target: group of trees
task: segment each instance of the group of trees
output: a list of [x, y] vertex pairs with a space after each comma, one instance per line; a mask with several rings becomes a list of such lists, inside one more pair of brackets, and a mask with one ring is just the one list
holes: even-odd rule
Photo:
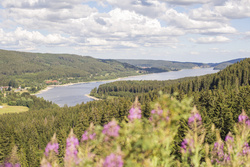
[[30, 93], [23, 93], [21, 94], [18, 92], [19, 93], [12, 91], [8, 92], [7, 91], [5, 96], [4, 96], [0, 94], [0, 103], [5, 103], [11, 106], [25, 106], [29, 108], [31, 108], [33, 105], [34, 104], [33, 97], [28, 94]]
[[66, 138], [71, 128], [73, 129], [78, 138], [80, 138], [82, 134], [88, 127], [91, 122], [97, 125], [103, 125], [109, 122], [113, 117], [120, 121], [125, 118], [132, 103], [129, 101], [122, 98], [109, 101], [95, 101], [73, 107], [66, 107], [61, 108], [56, 105], [41, 99], [34, 96], [29, 96], [33, 98], [34, 104], [28, 112], [17, 114], [5, 114], [0, 116], [0, 129], [1, 133], [0, 140], [0, 164], [7, 160], [8, 162], [8, 156], [15, 144], [18, 148], [18, 153], [22, 166], [39, 166], [41, 158], [43, 155], [43, 150], [53, 134], [56, 133], [57, 137], [62, 153], [59, 157], [61, 162], [63, 162], [64, 151]]
[[[71, 128], [79, 139], [84, 132], [88, 128], [90, 123], [103, 126], [115, 118], [119, 123], [123, 121], [128, 121], [127, 116], [136, 96], [141, 104], [142, 118], [148, 119], [151, 114], [151, 110], [156, 106], [151, 106], [151, 103], [159, 98], [159, 91], [170, 94], [180, 101], [187, 96], [194, 99], [191, 106], [196, 105], [200, 112], [206, 131], [205, 141], [210, 144], [216, 140], [211, 130], [212, 124], [214, 124], [220, 129], [220, 133], [223, 139], [229, 131], [234, 132], [233, 126], [243, 108], [249, 116], [250, 114], [250, 75], [250, 58], [246, 60], [231, 66], [216, 74], [199, 77], [183, 79], [171, 81], [129, 81], [115, 82], [103, 85], [92, 91], [93, 95], [104, 98], [104, 100], [95, 101], [70, 107], [65, 106], [61, 108], [54, 104], [26, 93], [21, 94], [8, 94], [10, 101], [16, 101], [19, 99], [21, 105], [22, 99], [28, 101], [30, 98], [33, 102], [28, 112], [16, 114], [5, 114], [0, 116], [0, 164], [8, 160], [11, 150], [15, 144], [17, 147], [17, 152], [21, 166], [39, 166], [45, 148], [51, 137], [56, 133], [59, 146], [59, 162], [63, 164], [63, 159], [65, 151], [66, 140]], [[175, 138], [174, 147], [176, 158], [180, 157], [180, 147], [185, 135], [187, 127], [187, 120], [180, 120], [177, 134]]]

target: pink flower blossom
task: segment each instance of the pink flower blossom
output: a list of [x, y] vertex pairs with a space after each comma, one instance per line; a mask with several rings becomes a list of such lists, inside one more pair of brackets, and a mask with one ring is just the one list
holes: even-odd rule
[[77, 147], [79, 146], [79, 142], [78, 139], [73, 136], [69, 136], [71, 137], [68, 137], [66, 143], [66, 147], [65, 160], [68, 161], [72, 161], [76, 163], [77, 165], [78, 161], [78, 157], [77, 156], [78, 152]]
[[130, 121], [132, 121], [136, 119], [141, 119], [141, 110], [138, 108], [134, 108], [132, 107], [129, 112], [129, 113], [128, 117]]
[[188, 124], [190, 125], [195, 121], [199, 123], [201, 123], [202, 119], [200, 114], [198, 113], [194, 113], [196, 114], [191, 115], [188, 120]]
[[96, 134], [97, 133], [89, 134], [88, 131], [85, 131], [83, 135], [82, 136], [81, 142], [82, 141], [86, 141], [90, 139], [91, 140], [93, 140], [95, 138]]
[[111, 137], [118, 137], [119, 135], [120, 126], [118, 125], [117, 124], [115, 120], [112, 120], [112, 121], [105, 125], [104, 126], [102, 133], [106, 135], [108, 138]]
[[123, 161], [121, 156], [119, 155], [117, 155], [113, 153], [108, 156], [106, 158], [103, 164], [103, 167], [123, 167]]
[[45, 155], [48, 156], [50, 151], [54, 151], [57, 155], [58, 154], [59, 144], [57, 143], [53, 143], [53, 144], [50, 142], [49, 142], [46, 147], [45, 150]]

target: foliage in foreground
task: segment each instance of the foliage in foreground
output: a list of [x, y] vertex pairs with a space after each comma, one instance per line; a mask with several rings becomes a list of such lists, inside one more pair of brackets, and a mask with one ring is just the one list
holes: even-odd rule
[[[250, 120], [244, 111], [238, 118], [238, 122], [235, 126], [235, 131], [228, 134], [224, 140], [221, 139], [217, 129], [213, 127], [211, 132], [216, 133], [217, 141], [209, 145], [204, 140], [206, 133], [201, 116], [194, 106], [193, 109], [189, 107], [191, 102], [190, 99], [185, 99], [180, 102], [177, 100], [166, 95], [163, 95], [153, 104], [154, 110], [151, 111], [151, 115], [148, 120], [142, 119], [140, 105], [137, 100], [133, 105], [126, 120], [119, 124], [114, 119], [103, 127], [91, 124], [81, 137], [80, 142], [72, 130], [69, 135], [66, 142], [64, 162], [60, 164], [58, 159], [59, 151], [59, 146], [55, 134], [45, 149], [44, 156], [41, 162], [41, 167], [60, 166], [98, 166], [111, 167], [134, 166], [200, 166], [249, 166], [250, 162], [250, 149], [248, 142], [250, 127]], [[181, 159], [178, 161], [173, 153], [175, 148], [175, 140], [178, 130], [178, 126], [181, 119], [187, 120], [188, 124], [187, 130], [185, 133], [185, 137], [180, 144]], [[17, 158], [13, 158], [14, 154], [12, 150], [12, 155], [10, 158], [12, 164], [19, 165]]]

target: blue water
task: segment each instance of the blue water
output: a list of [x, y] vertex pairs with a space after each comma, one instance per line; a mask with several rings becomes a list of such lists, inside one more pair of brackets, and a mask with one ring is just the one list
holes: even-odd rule
[[203, 68], [201, 69], [187, 69], [179, 71], [175, 71], [160, 73], [151, 74], [139, 76], [128, 77], [120, 79], [109, 81], [100, 81], [96, 82], [82, 83], [66, 86], [61, 86], [55, 87], [47, 91], [37, 94], [37, 97], [42, 97], [47, 100], [51, 101], [57, 104], [62, 107], [66, 104], [66, 105], [70, 106], [74, 106], [77, 104], [85, 103], [89, 101], [93, 101], [93, 99], [86, 97], [85, 94], [89, 94], [91, 90], [100, 85], [105, 83], [124, 80], [169, 80], [183, 78], [185, 77], [198, 76], [215, 73], [219, 71], [217, 70], [213, 70], [213, 68]]

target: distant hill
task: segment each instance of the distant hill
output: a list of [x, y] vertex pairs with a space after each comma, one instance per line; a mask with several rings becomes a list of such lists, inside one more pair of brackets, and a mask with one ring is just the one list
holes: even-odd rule
[[234, 59], [232, 60], [219, 63], [213, 63], [209, 65], [212, 67], [214, 67], [214, 70], [220, 70], [224, 69], [228, 66], [233, 64], [239, 62], [245, 58], [240, 58], [238, 59]]
[[138, 67], [145, 68], [149, 68], [153, 67], [166, 70], [169, 71], [184, 69], [198, 68], [201, 67], [207, 67], [207, 65], [202, 63], [186, 62], [169, 61], [161, 60], [152, 60], [128, 59], [117, 59], [117, 61], [127, 63]]
[[207, 63], [188, 62], [169, 61], [161, 60], [157, 60], [131, 59], [117, 59], [117, 61], [118, 61], [130, 64], [138, 67], [145, 68], [153, 68], [151, 67], [167, 70], [169, 71], [174, 70], [186, 69], [197, 68], [201, 68], [214, 67], [214, 69], [219, 70], [221, 70], [225, 68], [230, 65], [240, 61], [244, 59], [245, 58], [239, 58], [241, 59], [236, 59], [219, 63], [211, 63], [205, 64]]
[[111, 79], [124, 76], [135, 75], [139, 73], [147, 73], [147, 71], [126, 63], [122, 63], [115, 60], [101, 60], [93, 58], [88, 56], [84, 56], [65, 54], [51, 54], [31, 53], [12, 51], [0, 50], [0, 85], [7, 85], [11, 79], [15, 80], [20, 84], [24, 83], [29, 86], [42, 83], [46, 80], [57, 80], [63, 83], [82, 81], [98, 80], [107, 79]]

